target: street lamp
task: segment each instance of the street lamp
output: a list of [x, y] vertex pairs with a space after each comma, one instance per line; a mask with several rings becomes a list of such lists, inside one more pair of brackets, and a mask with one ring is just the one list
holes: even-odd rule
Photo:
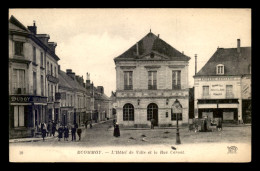
[[179, 99], [176, 99], [172, 107], [172, 110], [174, 114], [176, 114], [177, 127], [176, 132], [176, 144], [181, 144], [180, 135], [179, 131], [178, 120], [179, 120], [178, 115], [182, 113], [182, 106], [178, 100]]

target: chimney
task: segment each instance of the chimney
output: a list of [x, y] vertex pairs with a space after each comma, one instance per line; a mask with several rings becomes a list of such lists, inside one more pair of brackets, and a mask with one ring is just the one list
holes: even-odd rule
[[50, 36], [47, 34], [36, 34], [36, 37], [42, 41], [45, 45], [48, 45], [48, 40], [49, 42]]
[[57, 43], [55, 42], [48, 42], [48, 45], [51, 50], [55, 53], [55, 49], [57, 45]]
[[158, 39], [160, 35], [161, 34], [158, 34]]
[[184, 51], [182, 51], [183, 56], [184, 55]]
[[58, 65], [58, 73], [60, 73], [60, 65]]
[[29, 26], [27, 27], [32, 33], [36, 35], [37, 33], [37, 28], [34, 20], [33, 23], [34, 21], [33, 26]]
[[136, 46], [137, 56], [139, 56], [139, 52], [138, 43], [137, 41]]
[[197, 72], [197, 54], [195, 54], [195, 76]]
[[72, 78], [73, 80], [77, 79], [75, 77], [75, 73], [71, 71], [73, 70], [71, 69], [67, 69], [66, 72], [66, 74]]
[[97, 89], [99, 93], [104, 94], [104, 90], [103, 86], [97, 86]]
[[240, 53], [240, 39], [237, 39], [237, 52]]

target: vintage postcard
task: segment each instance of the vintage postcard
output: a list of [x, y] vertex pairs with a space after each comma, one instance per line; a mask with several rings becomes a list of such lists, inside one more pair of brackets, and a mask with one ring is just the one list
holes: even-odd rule
[[251, 162], [251, 24], [251, 9], [204, 9], [151, 8], [135, 9], [98, 9], [83, 8], [79, 9], [59, 9], [45, 8], [41, 9], [11, 8], [9, 12], [8, 24], [9, 56], [9, 162], [221, 162], [244, 163]]

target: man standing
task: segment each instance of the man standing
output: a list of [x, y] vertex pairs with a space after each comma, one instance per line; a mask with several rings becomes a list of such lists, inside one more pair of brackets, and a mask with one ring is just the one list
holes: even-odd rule
[[154, 129], [155, 119], [153, 117], [151, 120], [151, 129]]
[[73, 126], [72, 124], [71, 131], [72, 137], [72, 141], [75, 140], [76, 142], [76, 128], [75, 123]]

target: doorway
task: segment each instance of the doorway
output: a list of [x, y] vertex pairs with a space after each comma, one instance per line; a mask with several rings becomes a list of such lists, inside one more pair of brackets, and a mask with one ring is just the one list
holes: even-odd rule
[[148, 105], [147, 110], [147, 120], [151, 120], [152, 118], [155, 119], [155, 123], [154, 126], [158, 126], [158, 108], [157, 104], [153, 103], [152, 103]]

